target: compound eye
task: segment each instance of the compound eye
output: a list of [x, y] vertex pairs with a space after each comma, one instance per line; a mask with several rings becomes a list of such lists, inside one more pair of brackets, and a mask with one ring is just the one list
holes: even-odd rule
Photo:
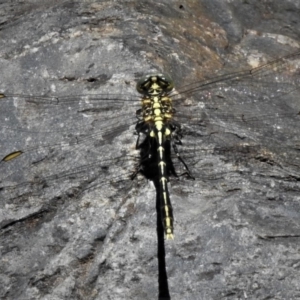
[[136, 89], [139, 93], [144, 94], [148, 89], [150, 85], [149, 80], [149, 76], [146, 76], [144, 77], [139, 80], [138, 81], [136, 87]]
[[174, 83], [170, 76], [167, 74], [160, 74], [158, 75], [157, 75], [160, 80], [160, 81], [164, 83], [163, 90], [164, 88], [165, 92], [170, 92], [174, 87]]

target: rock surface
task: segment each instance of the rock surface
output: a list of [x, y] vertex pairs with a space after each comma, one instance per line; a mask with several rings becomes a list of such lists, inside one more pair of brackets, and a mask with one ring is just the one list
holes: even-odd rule
[[[50, 96], [94, 94], [122, 94], [125, 99], [139, 98], [135, 91], [135, 82], [143, 74], [151, 72], [166, 72], [170, 74], [178, 87], [221, 72], [225, 73], [255, 65], [257, 58], [262, 61], [292, 52], [300, 48], [300, 1], [159, 1], [36, 1], [1, 3], [0, 28], [1, 37], [0, 54], [0, 92], [7, 94], [44, 95]], [[79, 169], [71, 169], [78, 163], [87, 164], [117, 152], [122, 155], [124, 145], [134, 150], [136, 137], [132, 134], [134, 127], [125, 132], [120, 128], [120, 135], [112, 141], [109, 135], [103, 139], [95, 135], [95, 142], [84, 143], [83, 127], [93, 134], [94, 127], [110, 125], [104, 122], [112, 117], [106, 111], [102, 115], [83, 118], [78, 115], [78, 111], [67, 111], [67, 115], [52, 105], [42, 112], [25, 106], [12, 111], [0, 107], [1, 130], [0, 151], [2, 157], [14, 150], [55, 144], [75, 147], [77, 153], [65, 152], [65, 157], [57, 154], [58, 148], [34, 160], [37, 168], [32, 178], [26, 178], [29, 163], [7, 169], [0, 185], [33, 180], [36, 174], [61, 174], [67, 168], [73, 171], [74, 182], [61, 178], [37, 183], [44, 188], [27, 196], [25, 187], [20, 197], [9, 197], [9, 191], [2, 193], [0, 212], [1, 236], [0, 299], [157, 299], [157, 271], [155, 221], [155, 191], [150, 183], [124, 184], [124, 190], [108, 182], [89, 188], [89, 183]], [[174, 241], [166, 243], [167, 262], [171, 299], [300, 299], [299, 271], [300, 255], [300, 196], [299, 147], [298, 143], [298, 157], [294, 155], [296, 149], [291, 149], [290, 159], [282, 162], [282, 169], [277, 169], [269, 163], [249, 161], [248, 175], [237, 172], [231, 175], [230, 168], [244, 169], [228, 156], [225, 162], [222, 155], [208, 158], [205, 162], [226, 175], [213, 181], [201, 180], [172, 186], [176, 236]], [[282, 125], [287, 132], [293, 132], [293, 146], [300, 140], [300, 129], [288, 123]], [[291, 102], [296, 110], [300, 111], [300, 101], [296, 93], [291, 93]], [[132, 125], [136, 117], [129, 101], [128, 110], [132, 110]], [[275, 114], [275, 106], [268, 111]]]

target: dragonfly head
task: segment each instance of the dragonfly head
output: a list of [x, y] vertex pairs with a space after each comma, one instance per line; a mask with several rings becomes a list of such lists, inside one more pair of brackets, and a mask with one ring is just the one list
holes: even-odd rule
[[137, 84], [136, 88], [138, 92], [144, 95], [161, 95], [169, 92], [173, 89], [174, 85], [173, 80], [168, 75], [164, 74], [149, 74], [140, 79], [137, 83]]

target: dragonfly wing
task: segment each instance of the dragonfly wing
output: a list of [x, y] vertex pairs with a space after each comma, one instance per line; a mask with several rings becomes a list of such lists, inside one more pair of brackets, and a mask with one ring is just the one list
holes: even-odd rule
[[92, 190], [92, 186], [108, 186], [108, 182], [130, 182], [130, 172], [134, 172], [137, 161], [134, 153], [135, 139], [133, 132], [136, 121], [135, 112], [137, 108], [131, 97], [126, 98], [119, 95], [106, 95], [54, 98], [56, 97], [28, 97], [15, 95], [2, 98], [2, 109], [13, 113], [16, 117], [3, 120], [2, 129], [7, 134], [2, 136], [1, 148], [2, 160], [0, 164], [1, 170], [1, 195], [6, 199], [14, 199], [22, 196], [25, 200], [32, 196], [39, 196], [40, 200], [49, 198], [48, 190], [57, 190], [56, 195], [65, 190], [79, 186], [82, 191]]

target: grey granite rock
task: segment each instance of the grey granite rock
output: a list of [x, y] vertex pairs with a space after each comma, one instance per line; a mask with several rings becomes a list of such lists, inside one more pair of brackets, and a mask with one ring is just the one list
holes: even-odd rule
[[[120, 186], [95, 179], [98, 171], [107, 174], [107, 178], [112, 179], [110, 172], [129, 172], [104, 165], [94, 168], [96, 162], [116, 156], [122, 158], [125, 149], [135, 150], [134, 126], [125, 130], [122, 126], [122, 111], [119, 116], [120, 134], [116, 137], [98, 135], [95, 128], [109, 126], [110, 111], [89, 111], [80, 115], [81, 106], [54, 106], [55, 98], [41, 110], [37, 107], [7, 103], [4, 98], [0, 104], [0, 123], [1, 127], [0, 148], [2, 157], [15, 150], [40, 146], [43, 151], [29, 161], [9, 165], [1, 163], [1, 187], [29, 181], [36, 183], [19, 186], [14, 196], [9, 188], [0, 190], [1, 257], [0, 272], [0, 299], [40, 299], [157, 299], [157, 281], [155, 191], [152, 185], [140, 179], [135, 182], [119, 182]], [[143, 74], [150, 72], [165, 72], [170, 73], [178, 87], [211, 76], [255, 65], [257, 58], [260, 62], [298, 50], [300, 46], [300, 1], [119, 1], [37, 1], [2, 2], [0, 20], [0, 93], [11, 94], [56, 96], [73, 95], [72, 100], [83, 94], [122, 94], [134, 119], [133, 99], [138, 99], [135, 89], [135, 81]], [[270, 143], [270, 153], [261, 154], [244, 164], [224, 154], [203, 157], [203, 180], [173, 183], [171, 193], [175, 216], [175, 241], [165, 243], [171, 299], [300, 299], [299, 270], [300, 189], [299, 150], [300, 129], [282, 117], [282, 132], [294, 138], [287, 141], [280, 135], [271, 138], [290, 153], [282, 153]], [[295, 112], [300, 111], [299, 90], [293, 90], [288, 99]], [[278, 99], [262, 113], [275, 115], [282, 103]], [[96, 174], [77, 166], [89, 164]], [[90, 133], [95, 139], [84, 141]], [[34, 162], [34, 172], [29, 171]]]

